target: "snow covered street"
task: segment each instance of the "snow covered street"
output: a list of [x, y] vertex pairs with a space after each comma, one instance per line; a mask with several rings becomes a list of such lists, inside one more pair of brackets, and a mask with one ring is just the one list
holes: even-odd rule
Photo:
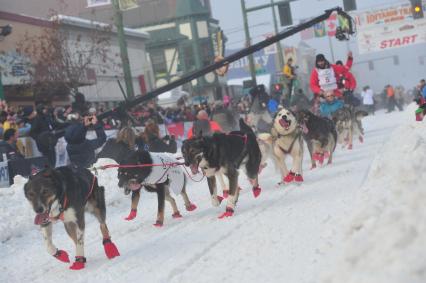
[[[225, 203], [218, 208], [212, 208], [206, 182], [196, 183], [189, 181], [188, 196], [198, 207], [196, 211], [186, 212], [181, 197], [175, 199], [184, 218], [175, 220], [171, 216], [171, 207], [166, 203], [165, 225], [161, 228], [154, 227], [157, 203], [155, 194], [142, 193], [137, 218], [132, 221], [124, 221], [130, 209], [130, 198], [117, 188], [115, 169], [102, 173], [101, 179], [106, 183], [107, 222], [111, 235], [122, 256], [109, 261], [104, 254], [101, 234], [96, 220], [91, 216], [87, 217], [85, 240], [86, 269], [74, 272], [47, 253], [38, 227], [33, 224], [34, 213], [25, 198], [21, 186], [14, 186], [10, 189], [0, 189], [0, 282], [228, 282], [287, 282], [291, 283], [338, 282], [378, 283], [403, 282], [417, 283], [426, 282], [426, 222], [424, 174], [426, 170], [426, 123], [414, 122], [414, 105], [409, 105], [405, 111], [386, 114], [382, 111], [364, 119], [365, 140], [362, 145], [356, 140], [352, 151], [337, 147], [332, 165], [311, 170], [306, 149], [304, 160], [304, 182], [302, 186], [292, 185], [276, 187], [281, 178], [271, 165], [259, 176], [263, 192], [256, 200], [244, 175], [240, 174], [241, 193], [234, 217], [222, 220], [216, 218], [225, 208]], [[74, 246], [61, 224], [54, 225], [53, 238], [58, 248], [66, 250], [74, 258]]]

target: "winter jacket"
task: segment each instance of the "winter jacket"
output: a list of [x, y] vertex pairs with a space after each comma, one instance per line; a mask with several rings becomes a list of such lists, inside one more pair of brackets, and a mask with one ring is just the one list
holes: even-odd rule
[[343, 107], [344, 104], [343, 103], [340, 99], [336, 99], [332, 102], [324, 102], [320, 104], [320, 114], [321, 116], [331, 118], [333, 113]]
[[74, 123], [76, 124], [72, 124], [65, 129], [65, 139], [67, 143], [67, 152], [71, 163], [77, 166], [86, 168], [95, 162], [95, 150], [100, 147], [105, 143], [106, 139], [106, 135], [100, 122], [95, 127], [95, 131], [98, 138], [90, 140], [86, 139], [87, 128], [83, 125], [79, 123]]
[[38, 113], [36, 117], [33, 120], [31, 124], [30, 136], [35, 140], [37, 140], [37, 138], [41, 133], [48, 132], [52, 131], [54, 128], [54, 123], [50, 116], [42, 114], [43, 113]]
[[426, 99], [426, 86], [424, 86], [421, 93], [422, 93], [423, 98]]
[[361, 93], [361, 95], [363, 99], [363, 104], [366, 105], [373, 105], [374, 103], [373, 95], [373, 91], [371, 89], [367, 89]]
[[8, 159], [24, 158], [24, 157], [19, 151], [16, 146], [17, 145], [12, 145], [8, 143], [5, 141], [0, 141], [0, 157], [4, 162], [3, 158], [3, 154], [6, 154], [7, 159], [10, 160]]

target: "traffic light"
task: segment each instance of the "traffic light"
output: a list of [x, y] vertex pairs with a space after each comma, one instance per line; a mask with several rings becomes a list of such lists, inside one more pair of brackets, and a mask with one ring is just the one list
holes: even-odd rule
[[422, 0], [411, 0], [412, 8], [413, 18], [415, 19], [419, 19], [424, 18], [423, 6], [422, 5]]
[[278, 6], [278, 10], [280, 21], [281, 26], [288, 26], [293, 24], [291, 11], [290, 4], [289, 2], [285, 2], [277, 5]]
[[356, 0], [343, 0], [344, 10], [345, 11], [352, 11], [357, 9], [356, 4]]
[[279, 83], [275, 83], [277, 84], [273, 84], [272, 88], [273, 94], [278, 95], [282, 95], [283, 88], [283, 84]]

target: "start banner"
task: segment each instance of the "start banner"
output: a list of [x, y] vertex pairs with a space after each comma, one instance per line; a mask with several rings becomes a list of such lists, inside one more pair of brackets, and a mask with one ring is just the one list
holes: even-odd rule
[[421, 43], [426, 43], [426, 19], [417, 20], [405, 21], [396, 23], [370, 26], [370, 28], [360, 29], [357, 34], [359, 53], [362, 54], [387, 50], [396, 48], [409, 46]]

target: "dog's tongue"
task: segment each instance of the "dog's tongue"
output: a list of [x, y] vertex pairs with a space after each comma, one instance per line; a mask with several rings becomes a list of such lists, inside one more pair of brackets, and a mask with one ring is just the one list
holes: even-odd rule
[[279, 121], [280, 125], [284, 128], [288, 128], [289, 127], [289, 123], [285, 120], [284, 119], [280, 119]]
[[192, 165], [190, 166], [192, 174], [194, 174], [194, 175], [198, 173], [198, 166], [196, 165]]
[[49, 220], [49, 213], [47, 212], [44, 213], [36, 214], [34, 221], [35, 226], [36, 225], [40, 225], [48, 222]]
[[305, 124], [302, 124], [302, 132], [305, 134], [307, 134], [309, 131]]

